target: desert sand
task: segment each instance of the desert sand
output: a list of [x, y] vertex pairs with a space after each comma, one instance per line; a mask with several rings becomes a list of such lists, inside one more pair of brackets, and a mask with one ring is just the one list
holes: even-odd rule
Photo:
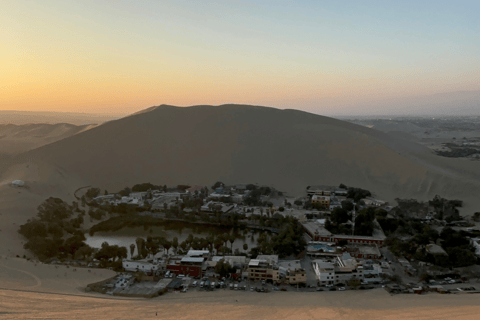
[[8, 124], [0, 124], [0, 153], [10, 155], [18, 154], [68, 137], [90, 129], [97, 125], [87, 125], [79, 126], [63, 123], [61, 124], [26, 124], [22, 125]]
[[104, 122], [109, 121], [125, 116], [124, 114], [117, 113], [101, 114], [97, 114], [74, 112], [32, 111], [4, 110], [0, 110], [0, 124], [13, 124], [17, 125], [32, 124], [71, 124], [80, 126], [94, 124], [100, 124]]
[[227, 318], [234, 319], [475, 319], [480, 309], [478, 295], [442, 295], [438, 294], [416, 295], [400, 295], [390, 296], [385, 290], [309, 293], [283, 292], [262, 293], [224, 290], [212, 292], [169, 293], [163, 296], [152, 299], [138, 299], [113, 297], [96, 293], [87, 293], [83, 290], [88, 283], [99, 281], [114, 275], [110, 270], [77, 268], [46, 265], [27, 260], [2, 256], [0, 260], [0, 319], [27, 319], [38, 318], [61, 319], [65, 318], [76, 319], [95, 318], [110, 319], [223, 319]]

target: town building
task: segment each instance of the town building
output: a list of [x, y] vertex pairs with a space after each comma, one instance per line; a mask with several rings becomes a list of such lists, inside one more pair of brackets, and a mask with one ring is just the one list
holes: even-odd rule
[[330, 196], [314, 194], [311, 199], [311, 203], [314, 204], [319, 204], [323, 206], [328, 207], [330, 206]]
[[141, 201], [145, 200], [147, 193], [148, 192], [132, 192], [129, 194], [129, 198], [134, 199]]
[[207, 259], [211, 251], [207, 250], [189, 250], [186, 255], [186, 256], [191, 257], [199, 257]]
[[301, 265], [300, 260], [291, 260], [287, 261], [282, 261], [278, 262], [280, 278], [284, 278], [286, 283], [294, 285], [297, 284], [306, 283], [307, 279], [306, 275], [306, 271]]
[[141, 271], [147, 274], [148, 273], [153, 273], [160, 272], [164, 269], [163, 268], [162, 264], [152, 260], [147, 260], [143, 259], [145, 260], [123, 260], [122, 262], [122, 266], [125, 270], [126, 271], [134, 272]]
[[312, 262], [314, 271], [316, 275], [318, 282], [322, 285], [341, 283], [345, 283], [351, 280], [355, 280], [356, 279], [362, 281], [364, 278], [363, 270], [363, 266], [347, 253], [345, 253], [340, 257], [336, 257], [335, 259], [327, 260], [315, 260]]
[[475, 255], [480, 256], [480, 238], [471, 238], [470, 241], [473, 246], [474, 246], [475, 250]]
[[173, 273], [177, 274], [181, 274], [188, 275], [192, 277], [202, 277], [204, 268], [207, 269], [204, 265], [205, 258], [201, 257], [192, 257], [186, 256], [180, 259], [176, 258], [171, 258], [168, 262], [166, 268]]
[[353, 257], [360, 259], [374, 259], [376, 260], [381, 258], [381, 254], [380, 251], [376, 245], [372, 246], [366, 246], [363, 245], [359, 246], [348, 246], [347, 249], [348, 253]]
[[191, 188], [186, 189], [186, 192], [189, 194], [201, 193], [201, 191], [205, 188], [202, 186], [197, 185], [193, 186], [189, 187]]
[[384, 206], [388, 204], [387, 202], [370, 197], [365, 198], [361, 199], [365, 204], [367, 206], [375, 207], [379, 207]]
[[[252, 281], [256, 281], [263, 280], [274, 283], [279, 281], [279, 273], [278, 266], [274, 263], [275, 259], [271, 259], [265, 260], [261, 259], [260, 260], [258, 256], [257, 259], [250, 259], [247, 270], [248, 274], [248, 279]], [[278, 263], [278, 255], [276, 260]]]
[[434, 255], [440, 254], [441, 255], [448, 255], [446, 251], [440, 246], [432, 243], [433, 244], [427, 244], [425, 247], [426, 251], [431, 254]]
[[301, 222], [301, 223], [306, 233], [310, 236], [313, 241], [317, 241], [332, 242], [337, 243], [342, 240], [346, 240], [348, 244], [365, 245], [376, 245], [380, 246], [384, 244], [386, 237], [378, 223], [376, 223], [376, 227], [372, 235], [372, 236], [343, 235], [338, 234], [334, 234], [329, 231], [322, 225], [316, 221], [311, 221]]

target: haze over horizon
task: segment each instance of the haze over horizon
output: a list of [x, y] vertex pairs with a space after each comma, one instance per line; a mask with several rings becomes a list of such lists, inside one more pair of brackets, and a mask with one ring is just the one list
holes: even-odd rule
[[181, 106], [200, 105], [245, 104], [268, 106], [283, 109], [297, 109], [324, 115], [387, 115], [391, 114], [458, 115], [479, 114], [480, 104], [479, 26], [476, 12], [480, 11], [480, 4], [475, 1], [446, 2], [436, 1], [389, 3], [375, 1], [332, 3], [275, 1], [236, 1], [228, 3], [177, 1], [130, 3], [126, 1], [46, 1], [40, 3], [29, 1], [3, 3], [0, 17], [6, 27], [0, 30], [0, 38], [4, 45], [0, 54], [3, 63], [1, 80], [0, 110], [16, 110], [127, 114], [160, 104]]

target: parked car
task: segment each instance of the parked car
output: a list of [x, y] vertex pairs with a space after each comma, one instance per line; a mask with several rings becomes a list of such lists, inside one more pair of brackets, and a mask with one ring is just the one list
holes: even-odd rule
[[253, 292], [254, 290], [254, 288], [252, 287], [250, 287], [250, 291]]
[[272, 288], [275, 290], [273, 291], [279, 291], [279, 288], [277, 287]]
[[238, 290], [238, 284], [235, 284], [234, 286], [234, 290]]
[[230, 290], [233, 290], [234, 286], [233, 288], [233, 284], [230, 284], [229, 286]]
[[334, 287], [332, 287], [328, 290], [331, 291], [336, 291], [336, 288]]
[[181, 291], [181, 293], [186, 293], [187, 292], [187, 288], [183, 288]]
[[448, 281], [449, 284], [453, 284], [457, 281], [453, 280]]
[[265, 285], [265, 280], [262, 280], [262, 285]]
[[323, 289], [321, 288], [316, 288], [316, 291], [323, 291]]
[[192, 283], [192, 287], [196, 287], [197, 285], [197, 281], [195, 281]]
[[243, 290], [247, 290], [247, 286], [245, 284], [243, 287]]
[[344, 291], [347, 289], [344, 287], [339, 287], [338, 290], [340, 291]]
[[280, 291], [287, 291], [287, 289], [285, 288], [280, 288]]
[[204, 286], [204, 281], [201, 281], [200, 284], [200, 288], [203, 288]]
[[329, 288], [333, 287], [335, 285], [331, 284], [327, 284], [326, 287]]

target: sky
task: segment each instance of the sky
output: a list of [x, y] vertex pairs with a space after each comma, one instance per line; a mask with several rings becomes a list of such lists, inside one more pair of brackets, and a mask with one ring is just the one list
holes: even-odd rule
[[480, 90], [480, 1], [407, 0], [397, 1], [287, 1], [281, 0], [259, 1], [116, 1], [112, 0], [78, 1], [16, 1], [2, 1], [0, 5], [0, 43], [0, 110], [58, 111], [96, 113], [127, 113], [162, 104], [184, 106], [204, 104], [219, 105], [229, 103], [260, 105], [280, 108], [299, 109], [320, 114], [367, 114], [398, 112], [399, 105], [388, 104], [394, 100], [415, 97], [433, 96], [451, 92]]

